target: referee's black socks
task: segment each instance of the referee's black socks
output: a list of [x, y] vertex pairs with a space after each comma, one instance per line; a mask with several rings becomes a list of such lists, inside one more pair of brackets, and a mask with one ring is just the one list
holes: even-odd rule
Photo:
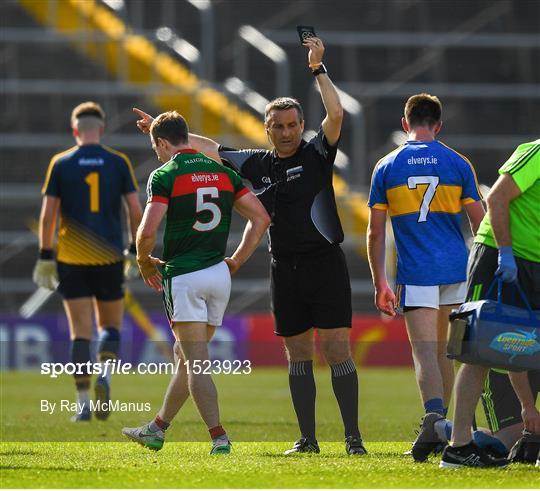
[[332, 380], [332, 385], [336, 399], [337, 399], [344, 425], [345, 437], [352, 436], [360, 437], [358, 425], [358, 381], [356, 368], [352, 359], [348, 359], [340, 363], [331, 366]]
[[299, 361], [297, 362], [289, 361], [289, 383], [293, 404], [297, 417], [302, 436], [314, 441], [316, 440], [315, 433], [315, 409], [316, 389], [313, 371], [313, 360], [307, 361]]

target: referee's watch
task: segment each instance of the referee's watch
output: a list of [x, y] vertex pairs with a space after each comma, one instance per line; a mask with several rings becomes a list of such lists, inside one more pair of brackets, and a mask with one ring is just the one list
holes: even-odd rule
[[318, 76], [318, 75], [327, 73], [327, 71], [325, 66], [323, 63], [319, 63], [321, 64], [311, 72], [314, 76]]

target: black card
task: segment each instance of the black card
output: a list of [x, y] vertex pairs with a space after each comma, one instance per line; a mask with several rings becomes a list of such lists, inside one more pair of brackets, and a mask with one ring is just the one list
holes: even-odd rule
[[303, 42], [308, 38], [312, 37], [316, 37], [316, 34], [313, 26], [297, 26], [297, 29], [299, 36], [301, 44], [303, 45]]

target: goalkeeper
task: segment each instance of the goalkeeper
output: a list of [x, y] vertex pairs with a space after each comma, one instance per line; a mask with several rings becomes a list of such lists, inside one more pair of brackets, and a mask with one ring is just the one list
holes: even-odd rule
[[[71, 343], [71, 362], [84, 364], [90, 361], [90, 345], [95, 314], [99, 333], [98, 358], [103, 363], [118, 356], [124, 303], [124, 257], [127, 277], [138, 275], [135, 259], [135, 235], [143, 213], [138, 198], [138, 187], [130, 161], [126, 155], [100, 144], [105, 124], [105, 113], [96, 102], [84, 102], [73, 109], [71, 117], [71, 126], [76, 145], [54, 156], [50, 163], [42, 191], [43, 200], [39, 223], [39, 258], [33, 272], [33, 279], [38, 286], [53, 290], [57, 288], [62, 297], [69, 324]], [[89, 388], [91, 375], [85, 370], [74, 374], [79, 409], [72, 419], [77, 422], [91, 420]], [[95, 386], [97, 419], [106, 419], [109, 413], [110, 387], [110, 370], [97, 379]], [[121, 218], [122, 202], [125, 206], [132, 245], [123, 253]], [[52, 252], [58, 214], [60, 218], [56, 263]]]

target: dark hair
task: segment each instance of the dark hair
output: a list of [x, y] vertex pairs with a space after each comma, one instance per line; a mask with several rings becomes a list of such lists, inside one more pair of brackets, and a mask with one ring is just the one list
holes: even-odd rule
[[184, 118], [177, 111], [170, 111], [161, 114], [155, 118], [150, 127], [150, 132], [154, 141], [158, 138], [162, 138], [168, 140], [172, 145], [176, 145], [188, 143], [188, 135], [189, 131], [188, 126]]
[[71, 114], [71, 123], [73, 127], [75, 127], [77, 120], [82, 117], [96, 117], [104, 122], [105, 118], [105, 114], [103, 110], [99, 104], [95, 102], [91, 101], [87, 101], [80, 104], [76, 106], [73, 110]]
[[442, 105], [438, 97], [425, 93], [410, 96], [405, 105], [404, 114], [406, 120], [410, 127], [425, 126], [432, 127], [440, 121], [442, 112]]
[[303, 114], [303, 110], [299, 102], [295, 99], [291, 97], [281, 97], [273, 100], [268, 103], [265, 108], [265, 122], [268, 121], [270, 112], [273, 110], [277, 110], [281, 111], [291, 109], [293, 108], [297, 110], [300, 121], [303, 121], [304, 117]]

